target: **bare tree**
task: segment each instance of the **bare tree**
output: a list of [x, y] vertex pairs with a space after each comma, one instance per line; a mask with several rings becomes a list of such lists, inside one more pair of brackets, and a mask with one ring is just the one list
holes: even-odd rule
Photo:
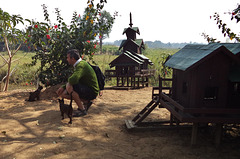
[[6, 76], [2, 79], [2, 81], [5, 80], [5, 84], [3, 88], [3, 91], [7, 91], [8, 89], [9, 82], [11, 71], [11, 67], [13, 60], [14, 55], [15, 55], [20, 48], [21, 48], [22, 44], [21, 43], [25, 40], [23, 40], [25, 35], [22, 31], [16, 28], [16, 25], [20, 23], [24, 24], [23, 22], [23, 18], [19, 15], [10, 15], [9, 13], [5, 12], [0, 8], [0, 40], [3, 40], [7, 51], [8, 57], [3, 56], [0, 52], [0, 57], [3, 59], [4, 63], [1, 67], [2, 67], [7, 64], [8, 68], [7, 67], [7, 72]]

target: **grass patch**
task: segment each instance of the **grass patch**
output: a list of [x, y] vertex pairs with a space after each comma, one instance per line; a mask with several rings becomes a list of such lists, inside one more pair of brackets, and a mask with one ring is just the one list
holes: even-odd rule
[[[38, 70], [40, 63], [36, 63], [38, 64], [34, 66], [27, 66], [27, 64], [30, 64], [35, 53], [31, 52], [27, 53], [20, 51], [13, 57], [13, 62], [10, 70], [14, 69], [14, 71], [11, 77], [10, 78], [10, 89], [18, 88], [19, 87], [24, 88], [35, 87], [37, 80], [38, 74]], [[151, 60], [154, 64], [154, 65], [149, 67], [152, 69], [156, 69], [156, 73], [155, 76], [149, 79], [150, 83], [150, 86], [154, 86], [158, 85], [158, 75], [162, 75], [164, 73], [163, 70], [164, 69], [162, 65], [168, 55], [171, 55], [177, 52], [180, 49], [148, 49], [144, 50], [143, 54]], [[119, 56], [115, 54], [117, 53], [113, 51], [112, 52], [113, 48], [110, 52], [107, 52], [103, 54], [97, 54], [94, 56], [94, 60], [99, 67], [101, 68], [102, 72], [106, 72], [104, 71], [110, 69], [109, 63], [113, 60]], [[0, 69], [0, 82], [6, 74], [7, 70], [7, 63], [5, 66]], [[117, 80], [113, 79], [111, 80], [106, 82], [107, 87], [108, 86], [115, 85]], [[4, 60], [0, 57], [0, 67], [3, 63], [4, 65]], [[8, 58], [7, 52], [2, 53], [7, 60]], [[169, 73], [168, 71], [167, 77], [171, 77], [171, 72]], [[31, 85], [32, 82], [32, 87]]]
[[[35, 83], [36, 81], [37, 76], [37, 72], [39, 65], [38, 63], [36, 66], [29, 66], [26, 64], [30, 64], [32, 60], [32, 56], [33, 56], [36, 54], [31, 52], [27, 53], [20, 51], [12, 58], [13, 63], [12, 61], [11, 68], [12, 74], [10, 78], [10, 84], [20, 85], [22, 84], [31, 83]], [[8, 65], [6, 64], [1, 68], [0, 73], [0, 81], [5, 77], [7, 73]], [[1, 54], [5, 55], [4, 56], [4, 58], [9, 59], [8, 54], [5, 52]], [[4, 62], [3, 58], [1, 58], [0, 63], [0, 67], [3, 63], [4, 65]]]

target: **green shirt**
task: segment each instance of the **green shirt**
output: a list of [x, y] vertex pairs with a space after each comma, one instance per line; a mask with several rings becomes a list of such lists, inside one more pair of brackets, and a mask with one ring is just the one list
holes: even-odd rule
[[99, 87], [97, 77], [95, 72], [91, 66], [85, 61], [82, 60], [75, 66], [73, 74], [68, 78], [68, 83], [71, 83], [69, 84], [74, 85], [80, 83], [89, 87], [95, 92], [96, 96], [98, 95], [99, 91]]

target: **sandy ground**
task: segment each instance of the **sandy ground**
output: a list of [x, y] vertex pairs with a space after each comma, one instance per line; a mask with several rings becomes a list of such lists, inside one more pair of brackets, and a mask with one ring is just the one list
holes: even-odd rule
[[[6, 92], [0, 92], [0, 158], [5, 159], [41, 159], [45, 158], [68, 159], [78, 158], [97, 159], [146, 159], [150, 158], [165, 159], [215, 159], [224, 158], [229, 159], [233, 158], [240, 159], [240, 138], [225, 134], [220, 147], [216, 149], [214, 145], [214, 139], [212, 133], [199, 131], [197, 145], [193, 147], [190, 145], [191, 133], [191, 129], [175, 129], [171, 130], [165, 129], [153, 131], [144, 131], [130, 132], [126, 129], [124, 120], [131, 119], [151, 101], [151, 93], [152, 87], [135, 90], [104, 90], [103, 96], [96, 99], [90, 109], [88, 115], [83, 117], [73, 118], [73, 124], [68, 124], [69, 118], [61, 119], [59, 108], [55, 92], [56, 87], [52, 87], [44, 90], [40, 101], [32, 102], [25, 101], [32, 90], [17, 90]], [[168, 111], [162, 108], [156, 108], [145, 121], [158, 121], [164, 119], [169, 119], [169, 115]], [[76, 103], [72, 105], [76, 110]]]

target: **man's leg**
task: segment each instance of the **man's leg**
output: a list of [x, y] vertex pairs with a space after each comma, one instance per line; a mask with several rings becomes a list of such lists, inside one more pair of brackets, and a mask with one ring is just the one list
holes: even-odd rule
[[[79, 109], [83, 111], [84, 109], [85, 111], [85, 109], [79, 96], [78, 93], [73, 90], [73, 86], [71, 84], [67, 83], [66, 88], [66, 89], [68, 93], [69, 94], [72, 92], [73, 92], [72, 95], [73, 99], [76, 103]], [[70, 95], [68, 95], [69, 96], [65, 96], [69, 98], [66, 99], [70, 99]]]
[[59, 97], [66, 99], [70, 99], [71, 98], [67, 91], [68, 90], [64, 90], [63, 92]]

